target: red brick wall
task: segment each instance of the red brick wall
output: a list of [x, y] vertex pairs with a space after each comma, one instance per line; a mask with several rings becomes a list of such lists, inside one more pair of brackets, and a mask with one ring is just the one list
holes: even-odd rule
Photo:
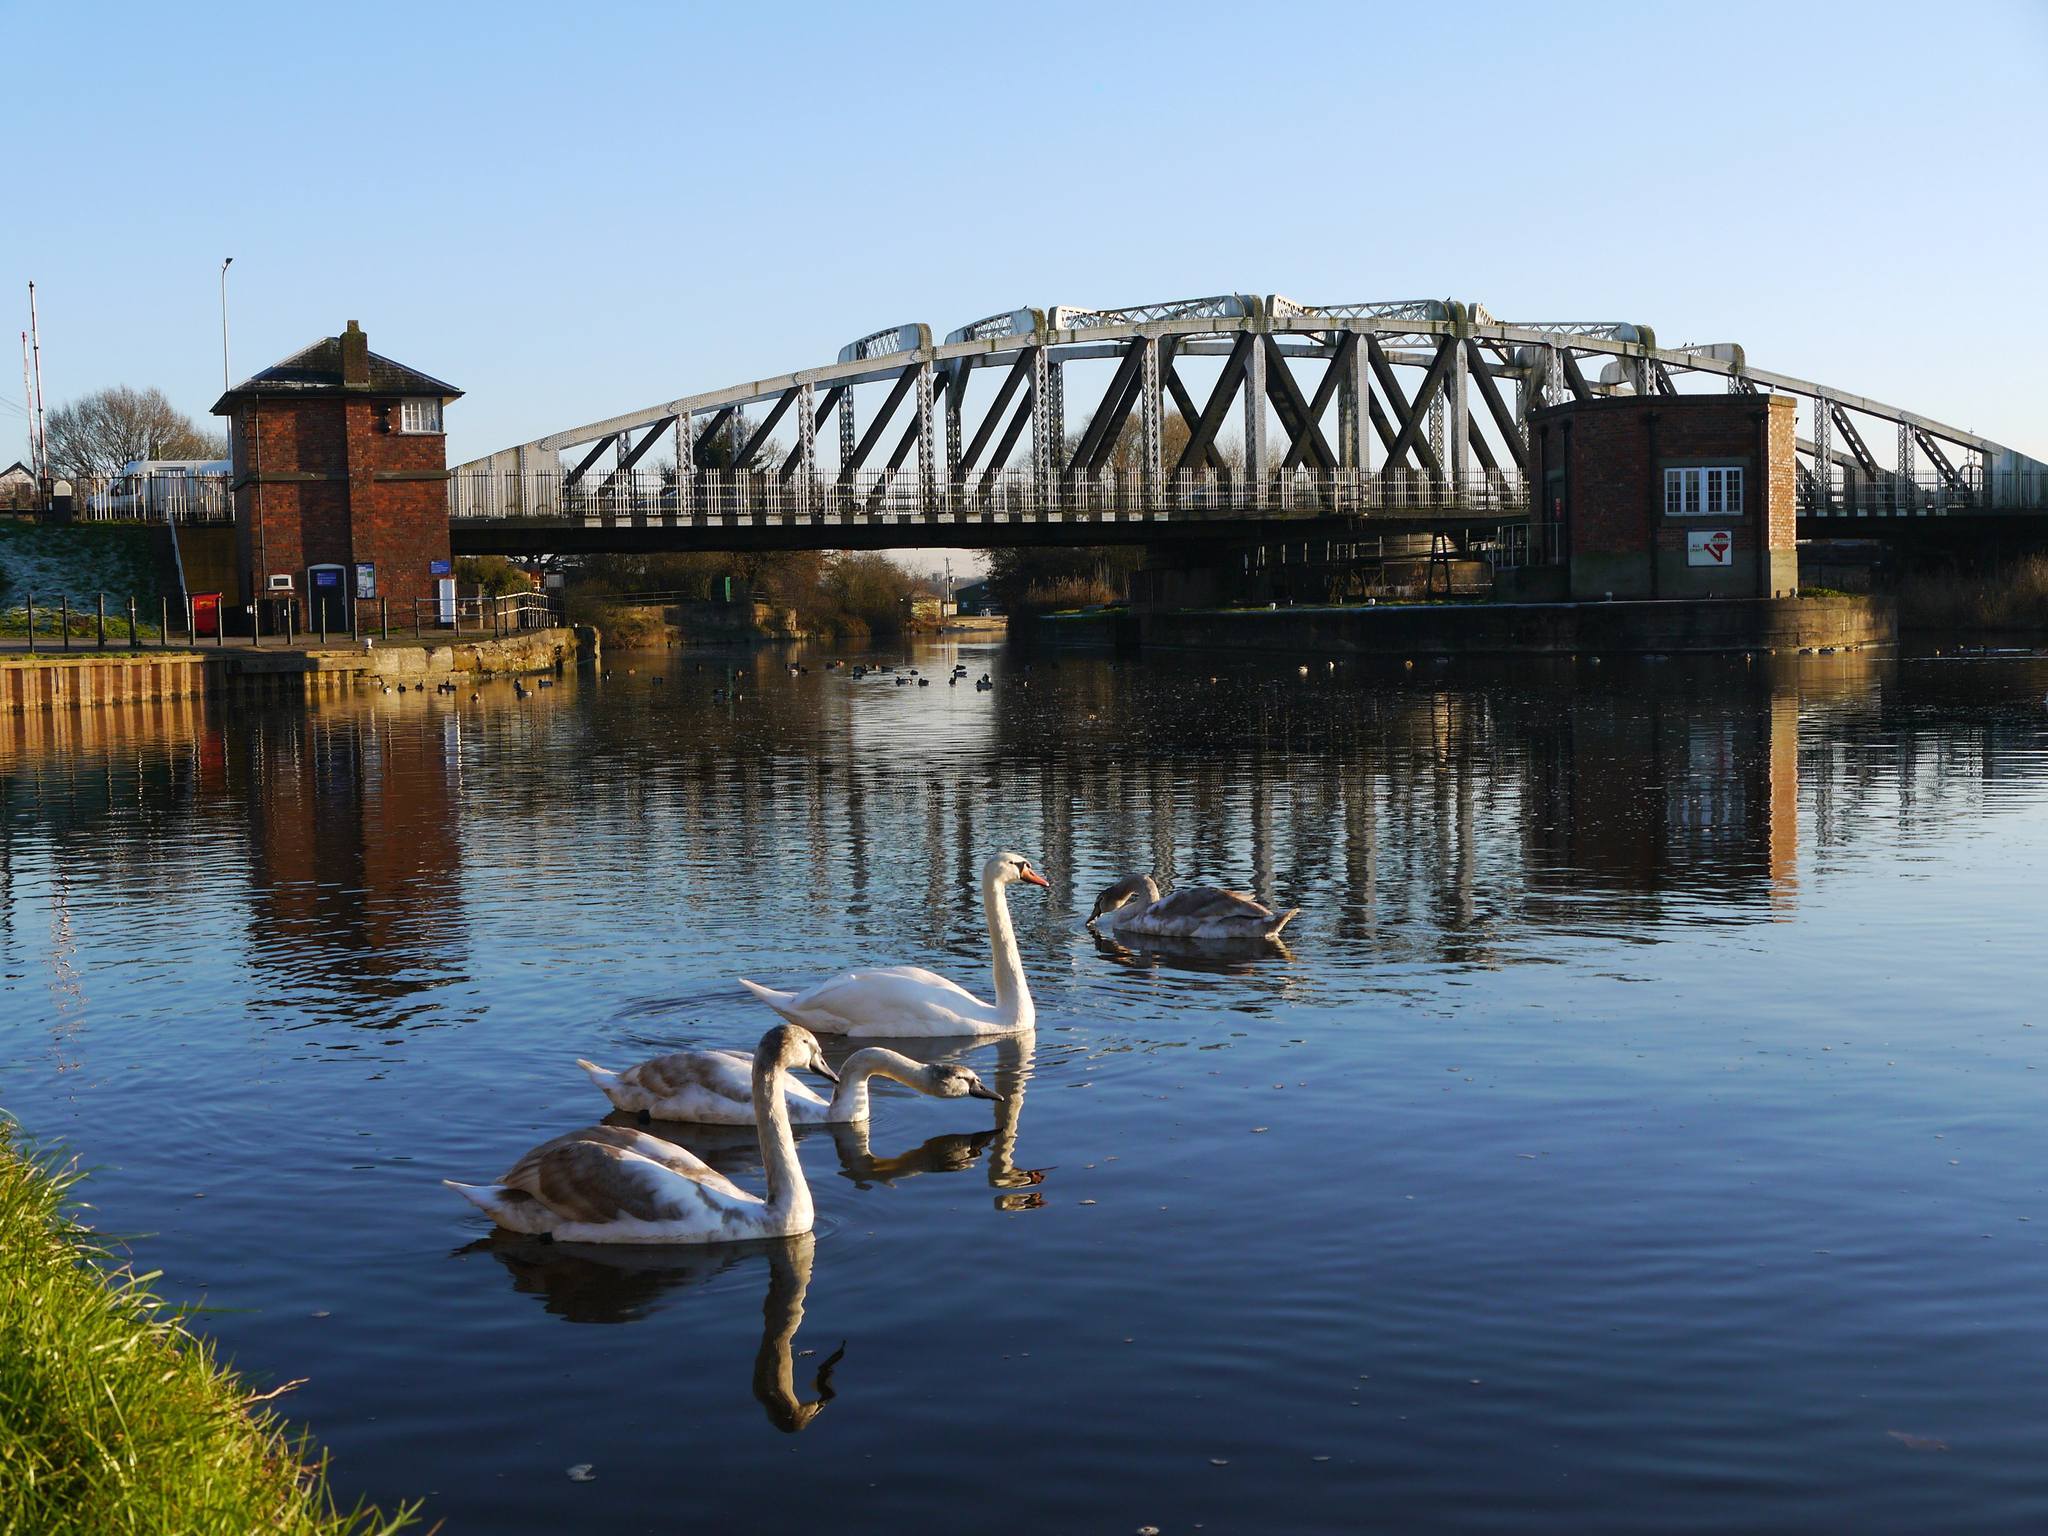
[[[345, 402], [348, 414], [349, 492], [353, 524], [353, 560], [375, 563], [379, 594], [397, 607], [434, 596], [430, 562], [450, 559], [444, 435], [399, 433], [400, 408], [396, 399], [351, 399]], [[432, 479], [389, 479], [401, 474], [428, 474]]]
[[[445, 480], [445, 436], [398, 432], [399, 406], [396, 399], [325, 395], [303, 399], [249, 399], [237, 404], [231, 424], [237, 493], [237, 548], [247, 602], [269, 573], [290, 572], [301, 600], [305, 599], [308, 565], [332, 563], [348, 567], [351, 591], [357, 562], [375, 564], [378, 594], [409, 617], [412, 601], [434, 596], [430, 562], [450, 559]], [[410, 474], [432, 476], [425, 479], [393, 478]]]
[[[1744, 394], [1632, 397], [1568, 403], [1531, 413], [1531, 478], [1541, 519], [1551, 514], [1545, 486], [1549, 472], [1563, 470], [1568, 510], [1564, 554], [1573, 566], [1573, 590], [1629, 596], [1677, 596], [1776, 591], [1796, 582], [1792, 400], [1788, 397]], [[1663, 470], [1678, 464], [1738, 464], [1744, 469], [1743, 510], [1740, 516], [1669, 518], [1663, 512]], [[1735, 559], [1727, 569], [1690, 566], [1686, 556], [1690, 531], [1726, 527], [1734, 537]]]
[[1797, 489], [1796, 480], [1796, 408], [1791, 396], [1776, 395], [1769, 397], [1769, 465], [1766, 483], [1768, 498], [1768, 546], [1773, 549], [1789, 550], [1796, 548]]

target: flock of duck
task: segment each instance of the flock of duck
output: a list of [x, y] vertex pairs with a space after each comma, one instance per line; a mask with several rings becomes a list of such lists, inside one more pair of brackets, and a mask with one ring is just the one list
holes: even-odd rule
[[[796, 1149], [792, 1125], [865, 1123], [871, 1114], [869, 1082], [879, 1076], [938, 1099], [1001, 1099], [971, 1068], [944, 1062], [922, 1062], [879, 1044], [855, 1050], [836, 1073], [825, 1058], [818, 1035], [875, 1039], [1001, 1039], [1033, 1031], [1036, 1014], [1007, 905], [1010, 886], [1049, 884], [1022, 853], [1000, 852], [985, 863], [980, 884], [991, 944], [995, 1000], [987, 1003], [943, 976], [913, 965], [851, 971], [792, 993], [739, 977], [741, 986], [785, 1021], [768, 1030], [752, 1053], [709, 1047], [673, 1052], [616, 1072], [579, 1058], [578, 1064], [616, 1109], [652, 1122], [756, 1127], [765, 1174], [765, 1195], [744, 1189], [685, 1148], [633, 1127], [602, 1123], [563, 1134], [530, 1149], [492, 1184], [444, 1181], [507, 1231], [576, 1243], [689, 1244], [787, 1237], [811, 1231], [815, 1209]], [[1131, 876], [1107, 888], [1096, 900], [1088, 925], [1099, 933], [1189, 940], [1260, 941], [1276, 939], [1296, 911], [1276, 912], [1244, 894], [1197, 885], [1163, 896], [1149, 877]], [[833, 1085], [829, 1100], [791, 1076], [812, 1073]]]

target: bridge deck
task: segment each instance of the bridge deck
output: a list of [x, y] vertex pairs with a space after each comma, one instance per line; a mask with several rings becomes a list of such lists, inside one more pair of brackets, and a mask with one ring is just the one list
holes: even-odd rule
[[1526, 511], [1461, 512], [1439, 508], [1407, 516], [1363, 516], [1322, 513], [1202, 518], [1130, 515], [1087, 519], [1052, 515], [1042, 519], [915, 518], [911, 517], [769, 521], [737, 518], [672, 521], [567, 522], [530, 519], [465, 519], [451, 522], [451, 543], [456, 554], [637, 553], [692, 551], [875, 550], [906, 548], [996, 548], [1194, 543], [1272, 543], [1290, 540], [1462, 531], [1520, 525]]

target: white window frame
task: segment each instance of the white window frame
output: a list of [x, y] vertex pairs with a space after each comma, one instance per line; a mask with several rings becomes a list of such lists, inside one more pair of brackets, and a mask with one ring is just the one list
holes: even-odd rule
[[1738, 465], [1667, 467], [1664, 471], [1664, 514], [1675, 518], [1710, 517], [1723, 520], [1743, 517], [1743, 467]]
[[[401, 433], [412, 435], [438, 435], [444, 433], [442, 401], [431, 397], [406, 397], [400, 401], [399, 428]], [[424, 425], [416, 416], [430, 422]]]

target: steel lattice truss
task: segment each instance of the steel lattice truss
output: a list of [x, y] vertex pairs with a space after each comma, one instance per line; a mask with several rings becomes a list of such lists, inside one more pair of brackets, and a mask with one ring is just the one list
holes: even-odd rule
[[[924, 324], [884, 327], [846, 345], [833, 364], [691, 395], [549, 435], [459, 467], [451, 478], [451, 514], [458, 519], [576, 522], [888, 521], [1182, 519], [1522, 513], [1529, 412], [1557, 401], [1702, 390], [1789, 394], [1800, 399], [1799, 475], [1802, 510], [1811, 516], [2048, 509], [2048, 466], [1975, 434], [1857, 394], [1752, 367], [1738, 344], [1659, 345], [1650, 326], [1612, 321], [1506, 323], [1472, 302], [1425, 300], [1309, 304], [1279, 296], [1231, 294], [1126, 307], [1017, 309], [961, 326], [936, 345]], [[1085, 413], [1067, 410], [1068, 380], [1108, 378]], [[674, 463], [642, 468], [651, 449], [674, 442]]]

